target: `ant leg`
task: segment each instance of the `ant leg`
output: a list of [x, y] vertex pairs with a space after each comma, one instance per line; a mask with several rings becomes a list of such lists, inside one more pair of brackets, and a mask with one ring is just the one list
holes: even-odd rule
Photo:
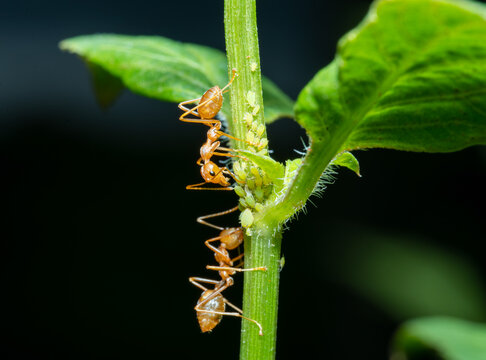
[[244, 269], [232, 267], [218, 266], [214, 266], [208, 265], [207, 264], [206, 269], [210, 270], [223, 271], [234, 271], [238, 272], [255, 271], [267, 271], [267, 267], [265, 266], [261, 267], [249, 268]]
[[228, 84], [224, 86], [221, 90], [221, 92], [223, 92], [231, 85], [234, 80], [236, 76], [238, 76], [237, 70], [234, 67], [232, 70], [232, 77], [228, 83]]
[[207, 226], [215, 228], [220, 231], [224, 230], [224, 228], [216, 226], [205, 221], [207, 219], [221, 216], [229, 214], [234, 212], [238, 210], [238, 206], [236, 206], [232, 208], [231, 209], [212, 214], [201, 216], [197, 218], [197, 222]]
[[241, 260], [240, 262], [236, 267], [239, 267], [243, 265], [243, 261], [241, 259], [244, 257], [244, 253], [242, 253], [235, 257], [236, 258], [231, 259], [231, 262], [237, 262], [235, 261]]
[[221, 187], [217, 188], [205, 187], [201, 187], [201, 185], [204, 185], [208, 183], [206, 182], [196, 184], [188, 185], [186, 187], [187, 190], [214, 190], [231, 191], [234, 189], [231, 187]]
[[[200, 117], [200, 115], [194, 111], [198, 109], [198, 108], [205, 105], [220, 95], [215, 93], [213, 96], [201, 103], [191, 109], [184, 107], [184, 105], [197, 102], [201, 100], [201, 98], [184, 101], [180, 103], [178, 107], [185, 112], [178, 118], [182, 121], [191, 122], [199, 122], [208, 125], [208, 122], [200, 121], [196, 121], [201, 119], [187, 119], [186, 116], [190, 114]], [[225, 87], [220, 91], [222, 92], [226, 90], [232, 83], [237, 75], [236, 69], [232, 69], [233, 75], [231, 79]], [[213, 119], [212, 122], [221, 123], [218, 121]]]
[[205, 245], [211, 250], [216, 253], [220, 254], [221, 256], [225, 257], [225, 254], [223, 253], [217, 248], [211, 245], [210, 242], [212, 242], [217, 241], [221, 239], [221, 236], [217, 236], [219, 237], [216, 237], [209, 239], [205, 241]]
[[[194, 309], [197, 311], [202, 311], [200, 307], [216, 297], [220, 294], [226, 289], [234, 284], [233, 279], [230, 277], [226, 279], [226, 280], [222, 286], [216, 289], [206, 298], [202, 301], [196, 305]], [[202, 282], [207, 281], [215, 281], [213, 280], [201, 278], [197, 278], [198, 280]], [[217, 281], [216, 281], [215, 285], [217, 285], [221, 283]], [[203, 312], [207, 312], [205, 309]], [[194, 284], [197, 286], [199, 285]]]
[[241, 252], [241, 243], [240, 246], [238, 246], [236, 250], [237, 250], [238, 254], [235, 258], [231, 259], [232, 262], [235, 262], [239, 260], [238, 264], [237, 264], [233, 266], [237, 268], [241, 268], [244, 266], [244, 262], [243, 257], [244, 257], [244, 253]]
[[231, 139], [239, 141], [245, 142], [250, 145], [254, 146], [255, 145], [245, 140], [237, 138], [222, 131], [218, 130], [218, 134], [221, 136], [225, 136]]
[[256, 324], [259, 328], [259, 335], [262, 336], [263, 334], [262, 326], [257, 321], [246, 317], [242, 315], [243, 313], [243, 311], [234, 305], [225, 298], [223, 297], [224, 302], [237, 311], [240, 315], [239, 317], [240, 317]]
[[248, 321], [252, 322], [259, 327], [259, 335], [262, 336], [263, 334], [263, 330], [261, 324], [255, 320], [249, 318], [242, 315], [243, 311], [234, 305], [225, 298], [223, 296], [223, 301], [235, 310], [238, 312], [220, 312], [216, 311], [199, 309], [198, 307], [200, 304], [195, 308], [196, 311], [211, 314], [216, 314], [226, 316], [232, 316], [239, 317]]
[[[244, 158], [238, 155], [234, 155], [230, 153], [213, 152], [212, 151], [212, 156], [217, 155], [217, 156], [234, 157], [238, 157], [243, 159]], [[217, 150], [221, 149], [218, 146]]]
[[219, 284], [220, 281], [209, 279], [202, 278], [198, 277], [190, 277], [189, 280], [192, 284], [204, 291], [209, 290], [201, 284], [199, 283], [205, 283], [215, 285]]
[[236, 178], [236, 175], [231, 172], [228, 168], [224, 167], [222, 169], [221, 167], [221, 172], [225, 173], [225, 174], [229, 175], [239, 184], [244, 184], [244, 182], [242, 182]]
[[197, 116], [199, 116], [199, 114], [195, 112], [191, 109], [185, 107], [184, 105], [197, 102], [200, 101], [201, 98], [196, 98], [198, 99], [195, 99], [184, 101], [178, 104], [179, 109], [183, 110], [184, 111], [189, 111], [192, 115]]
[[[195, 114], [195, 110], [205, 105], [217, 97], [220, 94], [214, 94], [213, 96], [194, 107], [190, 109], [188, 109], [180, 116], [179, 120], [189, 122], [198, 122], [196, 121], [187, 121], [190, 120], [197, 120], [195, 119], [186, 119], [185, 117], [190, 114]], [[183, 104], [187, 103], [196, 102], [193, 100], [200, 100], [200, 98], [198, 99], [189, 100], [186, 102], [180, 103]], [[221, 123], [217, 120], [213, 119], [209, 119], [207, 120], [215, 122], [217, 123]], [[200, 115], [199, 114], [195, 115], [200, 117]], [[204, 121], [203, 119], [199, 119], [199, 120], [203, 120]], [[205, 123], [204, 122], [200, 122], [203, 123]]]
[[[229, 157], [234, 157], [242, 159], [246, 161], [249, 160], [245, 157], [240, 155], [231, 154], [231, 153], [212, 152], [212, 155], [222, 156]], [[223, 147], [218, 147], [215, 150], [231, 151], [232, 152], [237, 150], [222, 148]]]
[[[234, 312], [223, 312], [213, 311], [209, 310], [195, 309], [197, 312], [201, 312], [207, 314], [216, 314], [226, 316], [230, 316], [239, 317], [246, 320], [251, 322], [258, 326], [259, 330], [259, 335], [263, 337], [263, 330], [261, 324], [257, 322], [257, 321], [244, 316], [237, 312], [233, 313]], [[229, 301], [225, 301], [228, 305], [229, 305]]]

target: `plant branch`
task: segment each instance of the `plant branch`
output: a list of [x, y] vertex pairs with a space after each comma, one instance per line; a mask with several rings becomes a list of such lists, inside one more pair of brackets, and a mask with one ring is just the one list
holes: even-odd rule
[[[244, 280], [243, 311], [244, 315], [259, 322], [262, 326], [264, 335], [259, 337], [259, 328], [251, 322], [243, 320], [242, 325], [240, 356], [240, 360], [270, 360], [275, 358], [278, 292], [280, 261], [281, 233], [278, 223], [269, 221], [256, 221], [249, 227], [245, 241], [245, 267], [249, 268], [253, 267], [266, 266], [268, 271], [245, 272]], [[246, 141], [239, 141], [233, 142], [233, 146], [238, 149], [256, 150], [247, 143], [253, 143], [255, 129], [262, 129], [256, 131], [258, 141], [267, 138], [264, 125], [262, 88], [256, 19], [256, 0], [225, 0], [225, 32], [229, 71], [235, 67], [239, 75], [231, 87], [231, 98], [232, 120], [230, 127], [235, 137]], [[244, 192], [253, 191], [253, 186], [247, 181]], [[261, 151], [267, 148], [265, 144], [255, 149]], [[251, 165], [247, 163], [246, 170], [252, 170]]]

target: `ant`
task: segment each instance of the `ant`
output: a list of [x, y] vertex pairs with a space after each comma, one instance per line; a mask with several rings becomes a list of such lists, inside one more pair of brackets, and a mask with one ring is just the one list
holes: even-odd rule
[[[226, 167], [220, 167], [210, 160], [213, 155], [232, 157], [238, 157], [230, 153], [235, 150], [229, 148], [221, 147], [218, 140], [222, 135], [235, 140], [243, 141], [221, 131], [222, 125], [220, 121], [214, 118], [221, 109], [223, 102], [223, 94], [228, 91], [227, 89], [238, 75], [236, 69], [232, 70], [233, 75], [228, 84], [221, 89], [216, 85], [205, 92], [202, 97], [181, 102], [178, 107], [185, 112], [180, 116], [179, 120], [191, 123], [200, 123], [210, 127], [207, 133], [207, 139], [200, 150], [200, 157], [197, 161], [197, 165], [201, 166], [200, 172], [204, 180], [202, 183], [187, 185], [185, 189], [194, 190], [233, 190], [230, 186], [229, 180], [225, 175], [231, 176], [234, 180], [238, 182], [236, 176]], [[213, 183], [223, 186], [220, 188], [214, 188], [200, 187], [207, 183]], [[184, 105], [199, 102], [197, 106], [190, 108], [185, 107]], [[199, 118], [185, 118], [190, 114]]]
[[[234, 262], [242, 259], [245, 254], [241, 254], [234, 258], [230, 257], [228, 250], [232, 250], [237, 248], [243, 243], [244, 237], [242, 228], [223, 228], [207, 222], [206, 219], [224, 215], [231, 213], [237, 210], [238, 206], [231, 209], [217, 213], [199, 217], [197, 221], [202, 224], [220, 230], [220, 235], [205, 241], [205, 245], [215, 253], [215, 258], [220, 266], [212, 266], [208, 265], [206, 269], [219, 271], [221, 280], [217, 280], [195, 277], [190, 277], [189, 280], [195, 286], [204, 290], [195, 307], [199, 324], [202, 332], [210, 331], [220, 323], [223, 315], [234, 316], [242, 318], [255, 323], [259, 328], [259, 334], [263, 336], [262, 326], [256, 321], [242, 315], [243, 311], [231, 303], [220, 294], [235, 283], [232, 277], [236, 272], [251, 271], [266, 271], [267, 267], [261, 267], [245, 269], [240, 268], [243, 264], [242, 260], [237, 267], [233, 267]], [[226, 304], [237, 312], [225, 312]], [[219, 240], [220, 244], [216, 249], [211, 243]], [[214, 285], [214, 289], [208, 289], [202, 283]]]

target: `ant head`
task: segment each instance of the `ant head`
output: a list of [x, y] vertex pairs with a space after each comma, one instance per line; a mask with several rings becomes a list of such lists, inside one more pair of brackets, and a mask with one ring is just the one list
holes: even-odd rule
[[240, 245], [242, 244], [244, 240], [244, 236], [242, 228], [238, 227], [240, 228], [228, 228], [223, 230], [220, 234], [221, 238], [220, 241], [222, 245], [229, 250], [231, 250], [235, 249]]
[[212, 161], [209, 161], [204, 163], [201, 167], [201, 174], [204, 180], [207, 182], [218, 184], [226, 187], [230, 185], [227, 178], [223, 175], [223, 169], [219, 167]]

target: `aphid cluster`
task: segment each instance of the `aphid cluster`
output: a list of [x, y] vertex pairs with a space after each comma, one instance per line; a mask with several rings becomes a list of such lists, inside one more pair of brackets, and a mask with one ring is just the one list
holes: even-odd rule
[[[272, 191], [271, 179], [259, 168], [250, 162], [239, 160], [234, 163], [233, 168], [234, 173], [240, 181], [235, 187], [235, 191], [240, 198], [240, 205], [243, 210], [240, 219], [242, 226], [246, 228], [247, 235], [251, 235], [251, 226], [253, 222], [253, 212], [258, 212], [262, 210], [264, 199], [269, 196]], [[257, 97], [254, 91], [247, 91], [245, 98], [246, 110], [243, 117], [246, 129], [245, 141], [250, 144], [249, 150], [263, 156], [268, 155], [267, 147], [268, 143], [265, 126], [254, 119], [261, 110], [261, 106], [257, 102]], [[252, 69], [256, 64], [252, 63], [249, 68]]]
[[[203, 291], [195, 307], [200, 328], [204, 332], [210, 331], [219, 324], [223, 315], [239, 317], [255, 323], [259, 328], [261, 336], [263, 334], [261, 325], [256, 321], [242, 315], [243, 311], [231, 303], [222, 295], [223, 291], [234, 284], [233, 276], [236, 272], [266, 270], [265, 267], [242, 269], [244, 253], [231, 258], [229, 251], [238, 249], [243, 242], [244, 238], [243, 228], [239, 227], [224, 228], [207, 222], [206, 219], [228, 214], [238, 210], [238, 205], [232, 209], [209, 215], [198, 217], [197, 222], [221, 231], [218, 236], [205, 241], [205, 245], [213, 252], [218, 266], [207, 265], [207, 269], [217, 271], [221, 279], [217, 280], [198, 277], [190, 277], [189, 281]], [[211, 160], [212, 156], [239, 157], [233, 154], [233, 149], [222, 147], [219, 139], [222, 135], [235, 140], [243, 141], [221, 131], [221, 122], [214, 118], [221, 109], [223, 102], [223, 94], [237, 76], [236, 70], [233, 68], [233, 76], [227, 85], [221, 89], [217, 85], [205, 92], [201, 98], [181, 102], [178, 107], [185, 112], [179, 118], [183, 122], [200, 123], [210, 127], [207, 133], [207, 139], [200, 149], [200, 158], [197, 160], [204, 182], [187, 186], [186, 189], [193, 190], [233, 190], [226, 174], [243, 186], [245, 181], [240, 179], [226, 167], [220, 167]], [[186, 108], [185, 105], [198, 102], [198, 105], [192, 108]], [[203, 187], [209, 183], [220, 185], [222, 187]], [[232, 308], [236, 312], [226, 312], [226, 305]], [[207, 288], [204, 284], [213, 285], [212, 289]], [[245, 142], [254, 145], [248, 138]], [[187, 118], [190, 114], [197, 118]], [[219, 242], [218, 247], [213, 244]], [[238, 261], [238, 265], [233, 265]]]

